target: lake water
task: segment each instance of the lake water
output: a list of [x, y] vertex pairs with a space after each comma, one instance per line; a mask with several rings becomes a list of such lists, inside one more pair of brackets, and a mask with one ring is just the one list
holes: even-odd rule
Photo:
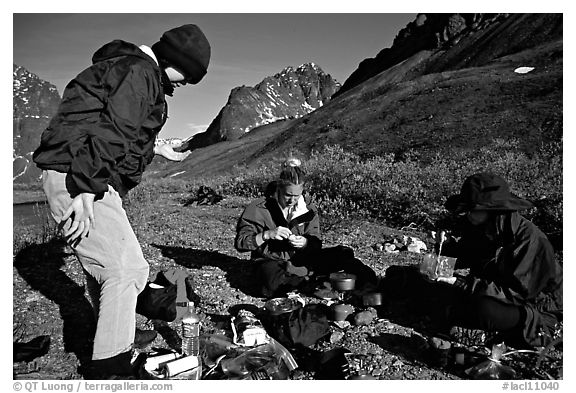
[[49, 212], [48, 204], [45, 202], [30, 202], [32, 203], [13, 204], [13, 227], [19, 226], [31, 226], [42, 225], [48, 221], [46, 220], [53, 220]]

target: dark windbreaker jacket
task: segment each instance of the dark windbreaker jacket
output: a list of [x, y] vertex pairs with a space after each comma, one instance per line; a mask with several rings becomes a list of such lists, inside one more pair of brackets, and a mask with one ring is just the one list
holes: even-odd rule
[[[319, 223], [319, 217], [314, 206], [307, 204], [308, 212], [288, 222], [286, 220], [277, 201], [271, 197], [256, 199], [249, 205], [245, 209], [237, 223], [235, 242], [235, 248], [241, 252], [251, 251], [251, 258], [255, 260], [270, 259], [281, 261], [295, 260], [297, 258], [305, 258], [306, 254], [321, 249], [322, 245]], [[288, 227], [293, 234], [303, 236], [308, 239], [308, 246], [299, 250], [294, 249], [287, 241], [270, 240], [258, 247], [256, 243], [256, 235], [270, 229], [274, 229], [279, 226]]]
[[532, 346], [546, 345], [550, 340], [554, 325], [563, 319], [563, 274], [561, 266], [555, 257], [553, 248], [544, 234], [532, 223], [516, 212], [499, 215], [493, 227], [486, 231], [468, 226], [458, 243], [447, 248], [443, 254], [458, 257], [456, 268], [470, 268], [470, 274], [465, 277], [458, 277], [456, 284], [470, 295], [490, 296], [512, 304], [524, 306], [527, 316], [523, 329], [524, 339]]
[[39, 169], [49, 169], [69, 174], [69, 190], [73, 196], [83, 192], [99, 194], [106, 192], [110, 183], [122, 197], [141, 181], [144, 169], [152, 161], [155, 140], [167, 117], [166, 103], [162, 86], [161, 70], [152, 58], [139, 49], [136, 45], [120, 40], [115, 40], [103, 46], [92, 56], [93, 65], [82, 72], [67, 85], [57, 112], [42, 135], [40, 145], [32, 157]]

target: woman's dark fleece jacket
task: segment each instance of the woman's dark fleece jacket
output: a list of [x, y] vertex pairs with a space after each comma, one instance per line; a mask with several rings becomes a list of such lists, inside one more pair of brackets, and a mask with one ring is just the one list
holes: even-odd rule
[[103, 46], [92, 56], [93, 65], [82, 72], [66, 86], [58, 111], [42, 135], [40, 146], [32, 156], [39, 169], [49, 169], [68, 174], [68, 188], [73, 196], [85, 192], [101, 194], [107, 191], [110, 183], [122, 197], [140, 182], [146, 166], [152, 161], [155, 140], [167, 117], [167, 111], [162, 82], [162, 72], [154, 60], [135, 45], [121, 40], [115, 40]]

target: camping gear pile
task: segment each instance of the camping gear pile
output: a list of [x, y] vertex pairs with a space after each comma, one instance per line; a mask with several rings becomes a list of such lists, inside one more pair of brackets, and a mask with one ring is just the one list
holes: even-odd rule
[[[139, 377], [146, 379], [289, 379], [292, 372], [299, 367], [298, 360], [302, 360], [317, 371], [321, 368], [332, 378], [345, 378], [354, 376], [341, 370], [347, 370], [347, 359], [339, 354], [315, 354], [315, 358], [311, 360], [311, 347], [322, 339], [330, 337], [331, 325], [344, 329], [352, 325], [367, 325], [378, 316], [373, 307], [381, 303], [381, 293], [355, 293], [356, 278], [353, 274], [338, 272], [326, 277], [334, 291], [338, 293], [337, 299], [312, 299], [308, 302], [296, 292], [266, 301], [263, 307], [252, 305], [238, 305], [229, 317], [228, 323], [213, 331], [201, 333], [200, 354], [196, 356], [183, 356], [179, 351], [154, 348], [147, 352], [141, 352], [138, 360], [134, 364], [139, 370]], [[138, 303], [138, 312], [149, 318], [178, 323], [180, 305], [194, 296], [191, 280], [180, 270], [159, 273], [152, 277]], [[330, 374], [329, 362], [336, 364], [335, 373]]]

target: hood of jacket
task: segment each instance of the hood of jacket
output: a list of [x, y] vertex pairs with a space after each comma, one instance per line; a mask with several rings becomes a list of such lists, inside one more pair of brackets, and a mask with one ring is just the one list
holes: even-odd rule
[[153, 64], [155, 68], [159, 68], [155, 60], [141, 50], [137, 45], [121, 40], [114, 40], [104, 45], [95, 52], [92, 58], [93, 64], [120, 56], [136, 56], [145, 60]]

